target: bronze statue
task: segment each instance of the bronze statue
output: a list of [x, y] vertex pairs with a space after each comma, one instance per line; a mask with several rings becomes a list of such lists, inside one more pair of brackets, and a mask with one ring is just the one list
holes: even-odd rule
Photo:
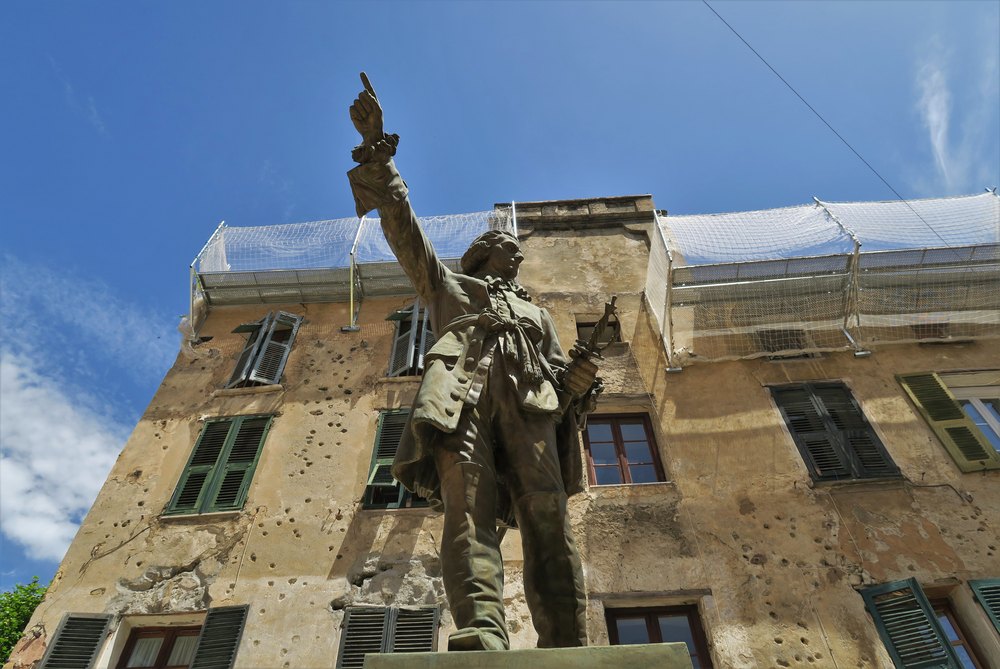
[[[458, 631], [449, 638], [449, 650], [497, 650], [510, 648], [503, 610], [503, 573], [498, 526], [519, 528], [523, 540], [525, 593], [541, 647], [586, 646], [586, 598], [581, 565], [567, 517], [567, 496], [582, 491], [582, 468], [577, 422], [590, 410], [601, 387], [593, 365], [585, 369], [564, 354], [547, 310], [535, 306], [516, 278], [523, 258], [518, 240], [508, 232], [492, 230], [475, 239], [461, 260], [461, 274], [442, 265], [408, 201], [406, 186], [392, 160], [400, 138], [384, 133], [381, 106], [365, 73], [360, 74], [364, 88], [349, 110], [362, 141], [351, 155], [360, 164], [348, 173], [359, 216], [378, 208], [385, 237], [429, 312], [437, 341], [425, 359], [424, 375], [391, 471], [402, 484], [445, 513], [441, 557], [446, 594]], [[564, 379], [573, 377], [575, 392], [565, 389]]]

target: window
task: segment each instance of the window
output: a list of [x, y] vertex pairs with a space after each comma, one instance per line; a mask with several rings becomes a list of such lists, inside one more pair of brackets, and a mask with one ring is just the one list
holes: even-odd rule
[[695, 605], [686, 606], [646, 608], [605, 609], [611, 645], [682, 642], [687, 644], [694, 669], [710, 669], [712, 665], [709, 655], [706, 638]]
[[814, 480], [821, 481], [899, 477], [899, 471], [890, 458], [879, 439], [846, 386], [837, 382], [824, 382], [790, 385], [771, 388], [772, 395]]
[[187, 669], [194, 657], [195, 650], [201, 630], [200, 626], [193, 627], [158, 627], [133, 629], [125, 646], [116, 669]]
[[272, 311], [259, 321], [240, 325], [232, 332], [246, 334], [247, 340], [226, 388], [278, 384], [302, 317], [279, 311], [276, 315]]
[[645, 414], [615, 416], [591, 416], [588, 420], [584, 441], [587, 456], [590, 484], [595, 485], [634, 484], [665, 481], [648, 418]]
[[336, 669], [363, 669], [365, 655], [371, 653], [430, 652], [436, 650], [439, 613], [437, 608], [424, 607], [411, 609], [378, 607], [348, 607], [345, 614]]
[[[609, 320], [603, 334], [595, 343], [601, 347], [613, 343], [622, 342], [619, 319], [615, 318]], [[577, 331], [577, 339], [584, 342], [589, 342], [598, 322], [598, 318], [590, 320], [579, 320], [576, 325]]]
[[271, 416], [241, 416], [207, 421], [196, 443], [189, 461], [182, 474], [165, 514], [195, 514], [242, 509], [271, 420]]
[[424, 358], [436, 340], [429, 321], [429, 309], [422, 308], [419, 298], [413, 304], [393, 314], [387, 319], [396, 321], [396, 331], [391, 352], [388, 376], [392, 377], [413, 376], [422, 375]]
[[51, 669], [70, 668], [91, 669], [99, 651], [105, 640], [111, 617], [107, 615], [87, 614], [67, 614], [61, 622], [47, 649], [41, 665], [41, 669]]
[[993, 371], [940, 374], [930, 372], [897, 376], [898, 380], [962, 472], [1000, 469], [1000, 371]]
[[980, 665], [960, 630], [949, 605], [945, 600], [932, 605], [915, 579], [910, 579], [868, 588], [861, 591], [867, 608], [894, 663], [902, 667], [960, 667], [964, 669], [979, 669]]
[[392, 509], [427, 506], [427, 500], [406, 490], [392, 475], [391, 466], [406, 426], [409, 415], [409, 409], [380, 411], [376, 434], [376, 440], [363, 500], [363, 509]]
[[803, 352], [812, 346], [803, 329], [761, 329], [754, 331], [760, 349], [772, 354], [768, 356], [769, 360], [778, 361], [815, 358], [816, 354]]

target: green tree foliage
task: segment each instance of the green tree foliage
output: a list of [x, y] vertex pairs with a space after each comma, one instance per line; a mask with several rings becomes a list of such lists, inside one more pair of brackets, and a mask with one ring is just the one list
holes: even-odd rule
[[40, 585], [36, 576], [30, 584], [16, 584], [13, 589], [0, 594], [0, 664], [5, 663], [8, 659], [13, 648], [21, 636], [35, 609], [42, 600], [46, 591], [46, 586]]

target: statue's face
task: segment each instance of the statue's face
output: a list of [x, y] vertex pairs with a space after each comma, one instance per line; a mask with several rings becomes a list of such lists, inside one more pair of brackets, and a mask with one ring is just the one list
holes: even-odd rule
[[517, 241], [510, 239], [503, 239], [498, 243], [494, 244], [490, 249], [490, 253], [484, 265], [484, 274], [495, 276], [508, 280], [516, 279], [520, 265], [524, 258]]

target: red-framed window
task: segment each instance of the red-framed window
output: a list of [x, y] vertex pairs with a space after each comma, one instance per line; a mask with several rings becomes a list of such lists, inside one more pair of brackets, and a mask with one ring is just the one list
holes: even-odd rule
[[629, 414], [625, 415], [598, 415], [590, 417], [584, 435], [590, 485], [636, 484], [666, 481], [647, 414]]
[[712, 665], [708, 650], [707, 640], [697, 611], [697, 607], [693, 605], [685, 606], [606, 609], [606, 618], [611, 645], [621, 645], [655, 643], [682, 642], [687, 644], [694, 669], [711, 669]]

